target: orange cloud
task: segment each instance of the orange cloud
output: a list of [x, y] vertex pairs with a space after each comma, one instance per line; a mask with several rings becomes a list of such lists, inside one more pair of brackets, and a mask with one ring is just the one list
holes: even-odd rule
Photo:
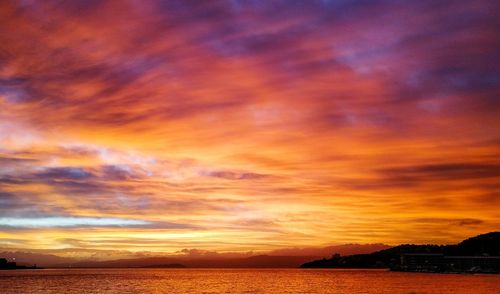
[[[72, 1], [64, 4], [47, 1], [27, 4], [8, 1], [0, 5], [0, 245], [34, 249], [87, 248], [91, 249], [172, 252], [188, 248], [222, 251], [260, 251], [353, 242], [362, 243], [437, 242], [452, 243], [471, 235], [498, 228], [500, 217], [495, 208], [499, 203], [499, 143], [498, 63], [496, 2], [480, 1], [394, 3], [390, 1], [302, 3], [181, 2]], [[47, 224], [57, 219], [73, 225], [35, 228], [20, 225], [37, 218]]]

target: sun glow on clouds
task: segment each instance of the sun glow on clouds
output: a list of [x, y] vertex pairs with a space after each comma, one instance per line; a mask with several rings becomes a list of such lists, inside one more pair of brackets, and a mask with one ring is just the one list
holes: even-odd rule
[[37, 228], [70, 227], [81, 227], [90, 226], [97, 227], [130, 226], [147, 225], [151, 223], [145, 221], [128, 219], [110, 218], [101, 218], [79, 217], [47, 217], [43, 218], [0, 218], [0, 226], [4, 226], [18, 228]]
[[1, 2], [0, 7], [0, 247], [15, 243], [17, 248], [80, 248], [175, 252], [187, 248], [224, 251], [264, 251], [278, 248], [343, 243], [454, 242], [468, 236], [499, 228], [500, 119], [498, 62], [497, 1], [284, 1], [76, 1]]

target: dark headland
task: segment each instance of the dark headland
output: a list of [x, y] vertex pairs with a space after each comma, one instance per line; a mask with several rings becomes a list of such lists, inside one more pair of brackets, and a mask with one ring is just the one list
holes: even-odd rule
[[322, 259], [304, 263], [300, 268], [388, 268], [394, 271], [425, 272], [484, 273], [500, 273], [500, 232], [491, 232], [467, 239], [455, 245], [414, 245], [408, 244], [396, 246], [391, 248], [374, 252], [370, 254], [360, 254], [344, 256], [336, 254], [329, 259]]

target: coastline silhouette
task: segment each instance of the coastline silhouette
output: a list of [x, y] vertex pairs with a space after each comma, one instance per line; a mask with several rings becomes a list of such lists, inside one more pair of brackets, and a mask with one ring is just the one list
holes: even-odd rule
[[388, 268], [394, 271], [435, 272], [457, 272], [500, 273], [500, 232], [491, 232], [467, 239], [455, 245], [417, 245], [405, 244], [367, 254], [361, 254], [342, 256], [339, 254], [335, 254], [329, 259], [322, 259], [304, 263], [300, 268]]
[[25, 269], [41, 269], [35, 265], [31, 266], [19, 265], [18, 266], [16, 262], [10, 262], [5, 258], [0, 258], [0, 270], [6, 270]]

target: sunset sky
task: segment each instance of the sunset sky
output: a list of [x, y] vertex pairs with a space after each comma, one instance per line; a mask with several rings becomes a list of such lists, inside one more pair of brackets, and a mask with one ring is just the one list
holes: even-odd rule
[[494, 0], [454, 1], [349, 1], [345, 0], [301, 1], [230, 0], [224, 1], [82, 1], [25, 1], [0, 1], [0, 249], [45, 250], [124, 250], [134, 252], [174, 253], [189, 249], [223, 252], [260, 252], [293, 247], [314, 247], [350, 243], [452, 243], [474, 235], [500, 229], [500, 3]]

